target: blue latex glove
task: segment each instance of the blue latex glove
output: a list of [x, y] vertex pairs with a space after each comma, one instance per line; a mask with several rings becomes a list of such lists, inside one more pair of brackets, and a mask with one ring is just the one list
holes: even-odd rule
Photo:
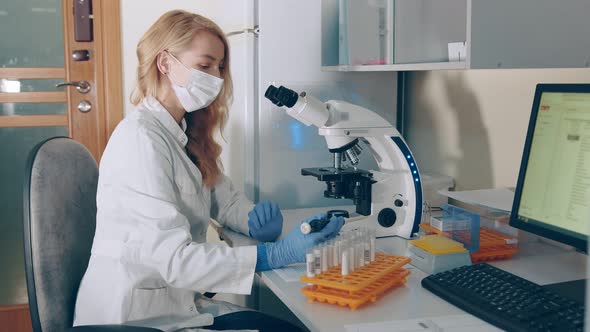
[[264, 201], [257, 204], [248, 214], [248, 223], [250, 235], [253, 238], [264, 242], [268, 242], [276, 240], [282, 232], [283, 217], [278, 205], [269, 201]]
[[[305, 262], [305, 256], [307, 250], [322, 242], [335, 237], [344, 224], [344, 217], [333, 217], [330, 221], [321, 231], [308, 234], [303, 234], [300, 230], [299, 226], [295, 227], [284, 239], [273, 243], [264, 243], [265, 248], [259, 248], [259, 253], [266, 251], [266, 263], [263, 256], [257, 264], [257, 270], [263, 270], [267, 267], [273, 269], [281, 267], [286, 265]], [[308, 222], [314, 219], [322, 218], [326, 218], [326, 214], [319, 214], [311, 217], [303, 222]]]

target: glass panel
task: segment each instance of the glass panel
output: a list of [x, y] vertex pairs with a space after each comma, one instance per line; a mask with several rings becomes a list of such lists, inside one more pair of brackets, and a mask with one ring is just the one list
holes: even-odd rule
[[64, 82], [64, 79], [23, 79], [19, 80], [13, 79], [0, 79], [0, 92], [12, 93], [25, 92], [48, 91], [64, 91], [64, 87], [57, 88], [56, 85], [58, 83]]
[[[34, 115], [57, 114], [66, 114], [67, 110], [67, 107], [65, 103], [0, 103], [0, 116], [5, 115]], [[47, 91], [63, 91], [65, 88], [56, 88], [55, 85], [63, 81], [63, 79], [32, 79], [22, 80], [0, 79], [0, 92], [13, 93], [24, 92]]]
[[64, 59], [63, 25], [61, 0], [0, 0], [0, 31], [4, 32], [0, 42], [0, 67], [64, 67]]
[[42, 128], [0, 128], [0, 240], [0, 305], [23, 303], [27, 303], [27, 295], [25, 279], [23, 251], [23, 226], [22, 222], [23, 216], [23, 184], [25, 164], [30, 150], [38, 143], [47, 138], [58, 136], [67, 136], [67, 127], [44, 127]]
[[60, 114], [66, 114], [67, 107], [65, 103], [0, 103], [0, 116], [9, 115], [37, 115]]
[[342, 0], [338, 1], [328, 0], [322, 0], [322, 66], [345, 65], [380, 65], [393, 63], [394, 25], [394, 0], [381, 1], [365, 0]]

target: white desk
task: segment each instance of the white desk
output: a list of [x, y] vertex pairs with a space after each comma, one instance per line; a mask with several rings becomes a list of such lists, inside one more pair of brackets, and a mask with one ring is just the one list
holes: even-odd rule
[[[466, 313], [422, 288], [420, 282], [427, 274], [408, 264], [411, 273], [406, 284], [389, 292], [375, 303], [364, 306], [355, 311], [342, 307], [316, 302], [310, 303], [300, 290], [305, 284], [298, 282], [286, 282], [274, 271], [261, 272], [260, 278], [275, 294], [306, 326], [310, 331], [327, 332], [344, 330], [343, 326], [350, 324], [422, 318]], [[541, 242], [535, 242], [520, 246], [518, 254], [511, 259], [491, 263], [495, 266], [542, 285], [586, 278], [586, 256]], [[284, 222], [283, 236], [304, 219], [316, 213], [326, 211], [326, 208], [283, 210]], [[385, 246], [395, 254], [404, 255], [407, 241], [397, 238], [378, 239], [378, 246]], [[234, 232], [223, 230], [223, 236], [231, 241], [236, 246], [256, 243], [252, 239]]]

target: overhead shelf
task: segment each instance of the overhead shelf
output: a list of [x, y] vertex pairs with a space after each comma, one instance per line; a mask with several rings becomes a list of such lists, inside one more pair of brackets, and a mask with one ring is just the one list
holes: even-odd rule
[[[322, 0], [322, 70], [338, 72], [355, 71], [363, 72], [376, 71], [411, 71], [465, 69], [526, 68], [579, 68], [590, 67], [590, 41], [588, 37], [590, 4], [589, 0], [444, 0], [386, 0], [382, 1], [360, 0], [356, 1]], [[449, 47], [450, 43], [465, 43], [465, 50], [462, 57], [449, 60]], [[356, 63], [390, 63], [386, 65], [348, 65]]]

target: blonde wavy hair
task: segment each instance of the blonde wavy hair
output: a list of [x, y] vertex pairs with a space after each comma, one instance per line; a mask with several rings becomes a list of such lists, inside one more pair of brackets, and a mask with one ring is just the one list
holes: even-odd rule
[[158, 55], [165, 50], [176, 56], [187, 50], [197, 32], [206, 31], [218, 37], [224, 45], [224, 65], [220, 70], [221, 76], [224, 80], [223, 86], [217, 98], [206, 109], [184, 114], [187, 122], [187, 135], [189, 139], [187, 149], [189, 156], [202, 173], [203, 183], [206, 187], [211, 188], [217, 184], [221, 178], [223, 173], [220, 159], [221, 147], [215, 140], [214, 136], [217, 131], [221, 133], [227, 121], [229, 106], [232, 100], [233, 88], [229, 67], [230, 63], [229, 45], [222, 30], [211, 20], [200, 15], [181, 10], [173, 10], [162, 15], [146, 32], [139, 41], [137, 48], [138, 65], [137, 70], [137, 86], [131, 96], [132, 104], [137, 105], [141, 103], [143, 99], [150, 96], [157, 98], [162, 75], [158, 69], [157, 64]]

